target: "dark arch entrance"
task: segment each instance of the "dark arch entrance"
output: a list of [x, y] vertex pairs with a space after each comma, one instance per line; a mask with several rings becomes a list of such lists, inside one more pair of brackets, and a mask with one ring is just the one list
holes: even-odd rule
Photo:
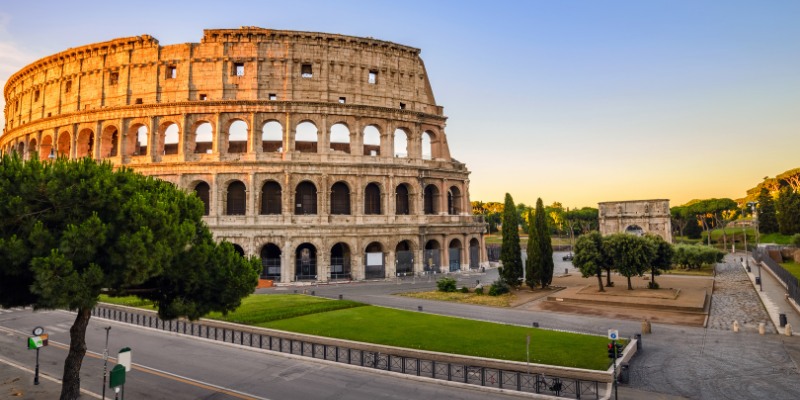
[[398, 243], [395, 250], [396, 262], [396, 272], [397, 276], [402, 276], [413, 275], [414, 269], [414, 255], [409, 241], [405, 240]]
[[644, 231], [640, 226], [636, 225], [631, 225], [627, 227], [626, 228], [625, 233], [630, 234], [637, 236], [642, 236], [644, 235]]
[[440, 272], [441, 261], [441, 257], [440, 244], [435, 240], [430, 240], [425, 244], [424, 257], [424, 271], [428, 273], [433, 273]]
[[311, 243], [303, 243], [296, 249], [296, 268], [295, 277], [297, 281], [302, 280], [317, 280], [317, 262], [316, 249]]
[[480, 266], [480, 250], [479, 239], [474, 238], [469, 241], [469, 265], [470, 269], [478, 269]]
[[263, 184], [261, 195], [261, 215], [277, 215], [281, 214], [281, 187], [276, 181], [268, 181]]
[[346, 243], [336, 243], [331, 249], [331, 261], [330, 276], [332, 280], [343, 279], [351, 279], [351, 253], [349, 247]]
[[204, 206], [204, 215], [209, 215], [209, 200], [210, 188], [208, 184], [204, 182], [199, 182], [195, 187], [194, 191], [198, 198], [203, 202]]
[[365, 253], [365, 279], [383, 279], [386, 277], [385, 272], [385, 257], [381, 243], [373, 242], [367, 246]]
[[410, 213], [409, 190], [405, 184], [397, 185], [396, 192], [396, 215], [409, 215]]
[[272, 243], [268, 243], [262, 247], [260, 254], [262, 261], [262, 278], [279, 281], [281, 276], [281, 251], [279, 247]]
[[240, 181], [234, 181], [228, 186], [227, 195], [227, 215], [245, 215], [246, 209], [246, 189], [244, 184]]
[[331, 215], [350, 215], [350, 188], [343, 182], [336, 182], [331, 189]]
[[453, 239], [450, 243], [448, 247], [449, 272], [459, 271], [461, 268], [461, 251], [462, 247], [461, 243], [459, 239]]
[[381, 205], [381, 191], [378, 185], [374, 183], [369, 183], [365, 189], [365, 193], [364, 214], [369, 215], [377, 215], [382, 214]]
[[241, 246], [237, 244], [233, 244], [234, 249], [236, 252], [238, 254], [243, 257], [245, 256], [245, 254], [244, 250]]
[[317, 191], [316, 187], [312, 182], [304, 181], [297, 186], [295, 200], [295, 214], [300, 215], [312, 214], [311, 215], [317, 214]]
[[424, 213], [428, 215], [438, 214], [438, 209], [437, 205], [438, 201], [438, 188], [433, 185], [429, 185], [425, 187], [424, 196]]

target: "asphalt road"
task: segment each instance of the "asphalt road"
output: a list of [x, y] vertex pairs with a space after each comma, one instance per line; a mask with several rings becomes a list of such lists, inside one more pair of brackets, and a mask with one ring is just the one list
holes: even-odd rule
[[[125, 395], [130, 399], [418, 399], [453, 399], [520, 398], [500, 394], [409, 379], [371, 370], [354, 368], [250, 349], [143, 328], [138, 328], [92, 318], [87, 331], [87, 345], [90, 353], [84, 359], [81, 376], [82, 388], [101, 394], [103, 363], [102, 356], [105, 338], [104, 326], [112, 326], [109, 337], [109, 355], [114, 358], [121, 347], [131, 347], [134, 369], [127, 376]], [[26, 338], [34, 326], [43, 326], [50, 335], [51, 344], [40, 352], [40, 372], [60, 379], [69, 339], [67, 330], [75, 315], [64, 311], [33, 312], [29, 310], [0, 313], [0, 359], [34, 368], [35, 352], [26, 350]], [[0, 368], [13, 368], [1, 362]], [[113, 367], [115, 360], [109, 360], [109, 368]], [[108, 390], [107, 397], [114, 398]]]

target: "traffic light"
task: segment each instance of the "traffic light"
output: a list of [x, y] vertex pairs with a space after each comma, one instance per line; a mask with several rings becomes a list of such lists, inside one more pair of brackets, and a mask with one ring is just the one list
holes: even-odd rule
[[616, 350], [617, 358], [623, 357], [622, 356], [624, 349], [624, 345], [620, 343], [616, 343]]
[[608, 357], [613, 359], [622, 357], [622, 355], [624, 348], [624, 344], [612, 342], [607, 344]]
[[608, 358], [614, 359], [615, 357], [615, 348], [613, 343], [608, 343], [607, 347], [608, 351]]

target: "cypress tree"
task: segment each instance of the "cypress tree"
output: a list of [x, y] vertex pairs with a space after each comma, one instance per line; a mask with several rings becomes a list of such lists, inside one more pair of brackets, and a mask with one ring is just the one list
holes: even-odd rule
[[528, 220], [532, 222], [528, 224], [528, 235], [526, 267], [525, 282], [533, 290], [541, 281], [541, 255], [539, 241], [539, 236], [536, 230], [536, 224], [533, 222], [535, 217], [532, 211], [529, 211], [528, 216]]
[[503, 233], [500, 259], [503, 265], [501, 272], [501, 278], [508, 284], [513, 287], [517, 287], [522, 276], [523, 270], [518, 228], [519, 224], [519, 218], [516, 207], [510, 194], [506, 193], [503, 213], [502, 234]]
[[554, 270], [553, 253], [552, 245], [543, 204], [542, 199], [538, 197], [536, 205], [535, 217], [536, 233], [538, 237], [539, 255], [539, 261], [540, 265], [538, 269], [541, 271], [540, 280], [542, 288], [549, 286], [552, 282]]
[[762, 187], [758, 199], [758, 227], [761, 233], [773, 233], [778, 231], [778, 226], [774, 201], [771, 195], [766, 187]]

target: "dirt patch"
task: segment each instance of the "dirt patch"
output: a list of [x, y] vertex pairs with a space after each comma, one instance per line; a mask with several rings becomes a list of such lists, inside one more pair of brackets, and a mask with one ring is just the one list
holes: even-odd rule
[[635, 298], [672, 299], [677, 298], [680, 293], [680, 289], [667, 288], [665, 289], [648, 289], [636, 288], [632, 290], [628, 290], [626, 286], [621, 285], [619, 286], [606, 287], [603, 292], [600, 292], [597, 286], [587, 286], [577, 291], [578, 294], [598, 295], [609, 296], [621, 296]]

